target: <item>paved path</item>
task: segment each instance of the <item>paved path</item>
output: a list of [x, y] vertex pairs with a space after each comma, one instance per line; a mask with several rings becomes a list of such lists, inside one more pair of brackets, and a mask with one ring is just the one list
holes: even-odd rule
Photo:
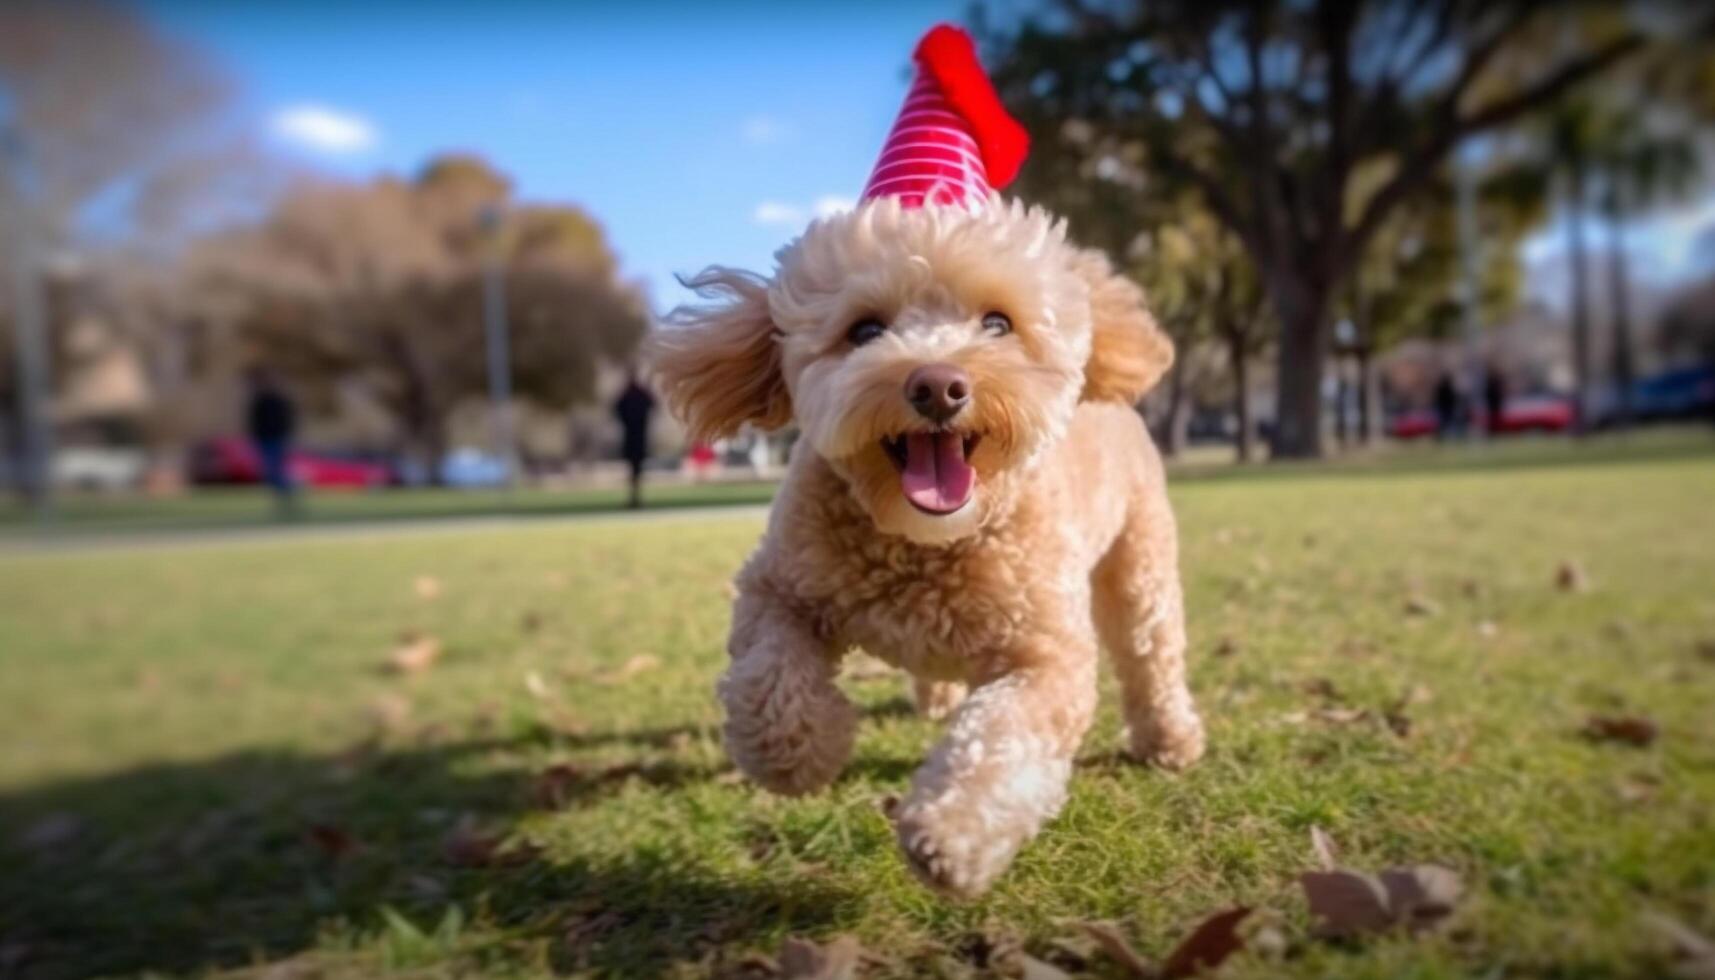
[[553, 527], [580, 524], [648, 523], [718, 519], [763, 519], [769, 511], [766, 504], [671, 507], [633, 511], [620, 510], [565, 514], [488, 515], [461, 517], [389, 518], [343, 522], [262, 525], [222, 528], [80, 530], [48, 536], [0, 538], [0, 558], [47, 554], [80, 553], [119, 550], [208, 547], [461, 533], [488, 530]]

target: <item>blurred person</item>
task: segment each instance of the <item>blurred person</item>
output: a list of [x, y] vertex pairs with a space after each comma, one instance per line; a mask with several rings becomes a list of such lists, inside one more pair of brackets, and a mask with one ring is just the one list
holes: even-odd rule
[[1437, 421], [1436, 436], [1438, 440], [1444, 440], [1457, 434], [1460, 421], [1461, 397], [1456, 381], [1451, 371], [1443, 370], [1434, 389], [1434, 409]]
[[284, 517], [295, 513], [296, 499], [295, 487], [290, 470], [290, 456], [297, 423], [295, 405], [269, 369], [257, 367], [248, 372], [247, 382], [250, 392], [247, 410], [248, 433], [260, 462], [262, 480], [273, 492], [277, 513]]
[[1502, 420], [1506, 399], [1506, 380], [1501, 370], [1496, 365], [1490, 365], [1485, 372], [1484, 393], [1487, 432], [1492, 435], [1497, 434], [1501, 431]]
[[622, 455], [629, 465], [629, 489], [628, 508], [635, 509], [642, 507], [641, 490], [644, 465], [649, 454], [649, 429], [656, 402], [654, 397], [633, 370], [628, 375], [626, 386], [614, 404], [614, 413], [622, 428]]

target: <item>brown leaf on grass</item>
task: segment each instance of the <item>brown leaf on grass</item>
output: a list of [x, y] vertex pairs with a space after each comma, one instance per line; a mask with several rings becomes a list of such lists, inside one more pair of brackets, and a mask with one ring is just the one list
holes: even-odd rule
[[1302, 688], [1305, 693], [1331, 701], [1343, 701], [1344, 697], [1332, 680], [1325, 677], [1316, 677], [1303, 682]]
[[1655, 798], [1660, 786], [1660, 780], [1645, 773], [1619, 780], [1616, 784], [1615, 791], [1621, 802], [1632, 805], [1645, 803]]
[[1323, 871], [1330, 872], [1335, 871], [1338, 867], [1338, 848], [1330, 836], [1318, 826], [1313, 825], [1310, 829], [1310, 834], [1312, 851]]
[[1667, 941], [1676, 960], [1672, 968], [1673, 975], [1681, 980], [1715, 980], [1715, 942], [1666, 914], [1647, 911], [1641, 914], [1643, 921]]
[[420, 673], [434, 664], [441, 657], [442, 650], [440, 642], [435, 637], [407, 632], [401, 635], [398, 643], [389, 655], [386, 666], [393, 672], [406, 675]]
[[1158, 971], [1153, 963], [1135, 951], [1113, 923], [1105, 922], [1083, 922], [1079, 925], [1092, 938], [1105, 953], [1119, 964], [1129, 976], [1143, 980], [1155, 980]]
[[1705, 638], [1697, 641], [1693, 647], [1693, 653], [1699, 659], [1709, 663], [1715, 663], [1715, 639]]
[[1598, 716], [1589, 717], [1581, 732], [1590, 740], [1622, 743], [1636, 747], [1646, 747], [1653, 743], [1659, 734], [1659, 728], [1652, 720], [1639, 716]]
[[1071, 980], [1071, 975], [1058, 967], [1025, 953], [1016, 953], [1015, 960], [1019, 973], [1020, 980]]
[[1451, 914], [1463, 892], [1463, 883], [1457, 872], [1439, 865], [1423, 864], [1405, 868], [1386, 869], [1379, 877], [1389, 897], [1389, 905], [1396, 919], [1414, 933], [1435, 927]]
[[1347, 725], [1367, 720], [1370, 716], [1370, 712], [1364, 709], [1352, 708], [1321, 708], [1314, 712], [1314, 716], [1319, 720], [1333, 725]]
[[863, 954], [863, 948], [855, 937], [842, 935], [825, 944], [821, 944], [797, 937], [788, 937], [783, 943], [778, 958], [781, 980], [851, 980], [856, 977], [858, 964]]
[[361, 846], [355, 836], [338, 825], [319, 822], [310, 825], [306, 831], [306, 836], [311, 843], [326, 856], [336, 861], [349, 856], [359, 850]]
[[1556, 569], [1554, 580], [1555, 587], [1563, 592], [1574, 593], [1586, 591], [1589, 586], [1589, 578], [1580, 563], [1569, 559], [1561, 561]]
[[526, 672], [523, 679], [523, 683], [526, 690], [533, 698], [544, 701], [552, 699], [554, 692], [547, 683], [537, 671], [532, 670]]
[[659, 658], [649, 654], [638, 654], [631, 657], [617, 669], [600, 679], [601, 683], [608, 684], [617, 684], [626, 681], [639, 674], [658, 668], [660, 664]]
[[1423, 617], [1429, 617], [1437, 615], [1440, 611], [1439, 605], [1429, 598], [1421, 595], [1412, 595], [1407, 598], [1404, 605], [1404, 611], [1409, 615]]
[[427, 601], [438, 598], [442, 592], [442, 585], [439, 579], [435, 576], [424, 574], [416, 577], [413, 584], [414, 593], [420, 598]]
[[504, 834], [485, 831], [479, 827], [475, 819], [467, 815], [459, 820], [442, 840], [442, 856], [449, 863], [458, 867], [473, 868], [516, 865], [526, 863], [537, 856], [538, 849], [528, 844], [503, 849], [505, 841]]
[[1486, 640], [1495, 638], [1500, 634], [1499, 626], [1491, 620], [1483, 620], [1478, 622], [1475, 628], [1479, 637]]
[[533, 633], [537, 632], [541, 629], [543, 622], [541, 614], [533, 610], [525, 612], [521, 619], [521, 628], [524, 633]]
[[532, 786], [532, 798], [537, 806], [547, 809], [561, 809], [571, 802], [575, 788], [586, 779], [584, 772], [577, 767], [565, 762], [551, 766], [537, 775]]
[[370, 721], [378, 731], [384, 734], [394, 734], [404, 731], [409, 723], [413, 707], [409, 699], [395, 692], [383, 692], [375, 697], [369, 704], [367, 712]]
[[1216, 643], [1212, 652], [1215, 657], [1230, 657], [1236, 655], [1240, 648], [1238, 643], [1232, 636], [1223, 636]]
[[1162, 967], [1160, 975], [1164, 980], [1178, 980], [1216, 969], [1229, 957], [1243, 948], [1245, 943], [1238, 931], [1239, 926], [1252, 911], [1249, 907], [1241, 906], [1218, 912], [1204, 919], [1169, 955]]
[[1428, 864], [1385, 870], [1377, 877], [1346, 869], [1303, 873], [1299, 879], [1315, 923], [1316, 934], [1328, 938], [1352, 938], [1403, 926], [1414, 932], [1433, 927], [1450, 915], [1463, 889], [1458, 873], [1443, 867]]

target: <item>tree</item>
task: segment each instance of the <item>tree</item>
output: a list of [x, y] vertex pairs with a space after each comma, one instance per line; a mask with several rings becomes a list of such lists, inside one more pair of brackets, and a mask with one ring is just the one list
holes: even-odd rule
[[[223, 116], [231, 89], [223, 72], [197, 50], [160, 33], [128, 7], [102, 2], [68, 4], [42, 0], [17, 0], [0, 5], [0, 145], [0, 199], [18, 203], [0, 224], [0, 268], [9, 269], [26, 254], [26, 280], [46, 286], [46, 343], [56, 378], [66, 376], [64, 325], [73, 307], [89, 307], [114, 294], [113, 283], [165, 275], [186, 237], [233, 210], [263, 199], [273, 174]], [[0, 275], [0, 428], [17, 435], [8, 418], [17, 405], [14, 356], [15, 277]], [[128, 339], [143, 347], [156, 341], [159, 322], [144, 319], [141, 306], [127, 309]]]
[[[1374, 355], [1412, 337], [1448, 338], [1457, 334], [1464, 314], [1462, 248], [1458, 224], [1457, 195], [1452, 176], [1443, 169], [1430, 180], [1424, 191], [1383, 224], [1353, 270], [1337, 309], [1353, 327], [1352, 346], [1358, 364], [1358, 439], [1367, 442], [1376, 435]], [[1545, 219], [1548, 194], [1548, 174], [1527, 162], [1504, 162], [1491, 153], [1488, 171], [1474, 174], [1475, 233], [1482, 250], [1476, 262], [1479, 322], [1494, 323], [1514, 309], [1524, 293], [1525, 271], [1519, 247], [1525, 237]]]
[[[1654, 52], [1655, 35], [1628, 16], [1571, 16], [1596, 6], [1512, 0], [1479, 4], [1457, 0], [1323, 0], [1289, 5], [1230, 0], [1145, 0], [1111, 12], [1071, 0], [1056, 20], [1028, 19], [1016, 30], [991, 36], [998, 85], [1007, 101], [1028, 117], [1075, 119], [1093, 129], [1092, 154], [1111, 158], [1138, 157], [1153, 180], [1196, 192], [1250, 252], [1279, 323], [1276, 457], [1320, 455], [1321, 379], [1331, 339], [1331, 311], [1340, 288], [1382, 225], [1423, 188], [1461, 142], [1518, 121], [1622, 62]], [[1388, 170], [1373, 192], [1354, 201], [1353, 176], [1370, 165]], [[1712, 28], [1707, 14], [1699, 14], [1698, 36]]]
[[561, 409], [593, 397], [598, 363], [624, 361], [642, 337], [646, 321], [639, 294], [617, 280], [616, 264], [599, 226], [575, 207], [514, 203], [507, 180], [476, 158], [446, 157], [433, 161], [412, 181], [384, 177], [369, 183], [306, 185], [293, 190], [262, 222], [213, 237], [194, 250], [188, 266], [202, 303], [229, 305], [241, 339], [260, 359], [303, 384], [312, 398], [326, 398], [341, 386], [358, 384], [377, 398], [397, 420], [405, 444], [431, 464], [445, 454], [447, 418], [460, 401], [486, 391], [482, 293], [491, 262], [500, 276], [508, 300], [512, 379], [516, 396]]

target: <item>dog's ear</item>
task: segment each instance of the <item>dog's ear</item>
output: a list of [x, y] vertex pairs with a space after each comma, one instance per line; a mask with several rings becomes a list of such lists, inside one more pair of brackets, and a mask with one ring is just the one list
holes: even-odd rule
[[747, 422], [769, 431], [785, 425], [791, 418], [790, 398], [781, 369], [778, 331], [770, 316], [766, 281], [757, 275], [722, 267], [710, 267], [683, 284], [711, 302], [707, 305], [681, 307], [668, 316], [666, 326], [655, 331], [646, 348], [646, 359], [658, 389], [664, 394], [672, 410], [687, 426], [689, 438], [701, 442], [734, 434]]
[[1091, 350], [1085, 369], [1085, 382], [1081, 397], [1087, 401], [1105, 400], [1135, 405], [1171, 367], [1175, 354], [1172, 341], [1158, 326], [1146, 306], [1143, 291], [1135, 282], [1115, 272], [1105, 254], [1094, 249], [1081, 252], [1075, 260], [1075, 271], [1088, 283], [1092, 330]]

